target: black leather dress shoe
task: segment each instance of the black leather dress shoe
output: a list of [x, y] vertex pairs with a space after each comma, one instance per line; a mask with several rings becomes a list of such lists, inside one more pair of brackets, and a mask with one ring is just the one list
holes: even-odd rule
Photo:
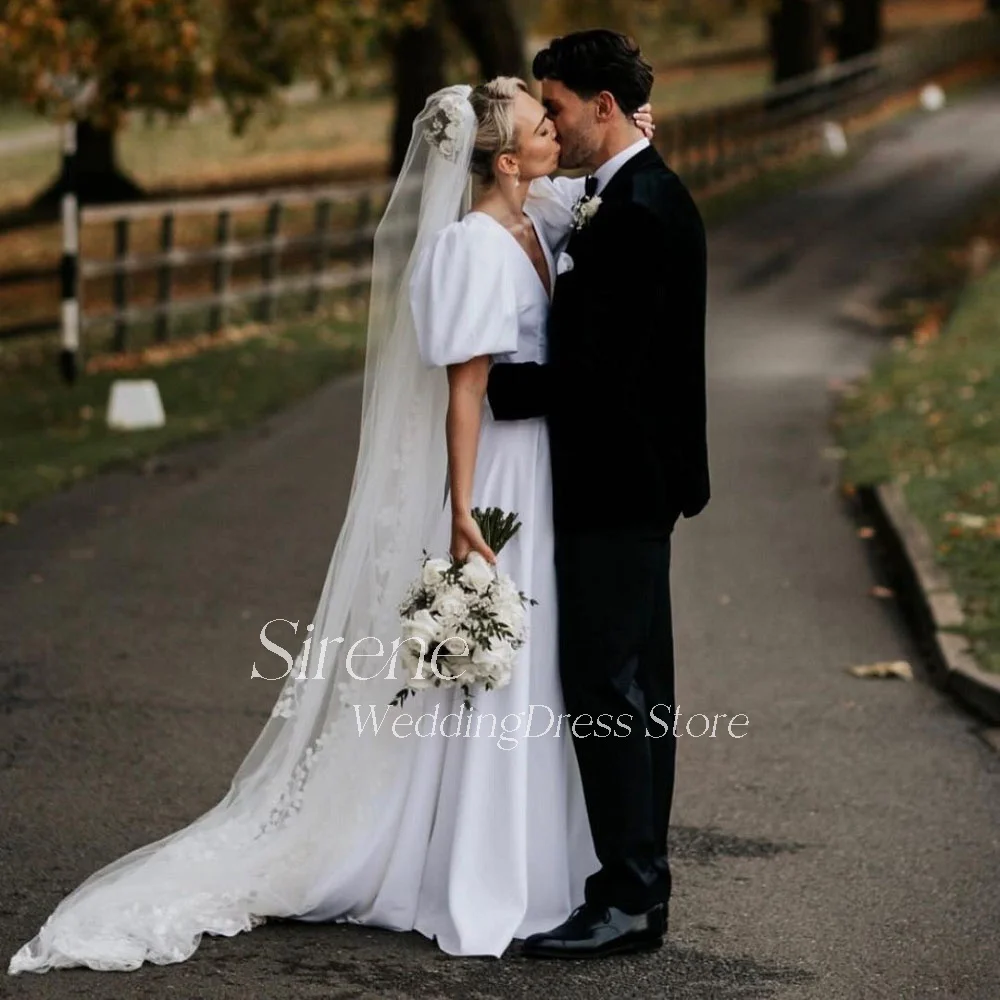
[[661, 904], [644, 913], [631, 915], [616, 908], [584, 904], [576, 909], [564, 923], [550, 931], [532, 935], [523, 942], [523, 954], [528, 957], [549, 958], [587, 958], [630, 953], [657, 949], [662, 945], [667, 928], [667, 908]]

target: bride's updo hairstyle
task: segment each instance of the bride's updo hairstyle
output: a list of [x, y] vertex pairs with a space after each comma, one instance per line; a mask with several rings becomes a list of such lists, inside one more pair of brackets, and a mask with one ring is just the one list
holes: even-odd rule
[[471, 173], [486, 185], [495, 182], [494, 164], [497, 156], [518, 151], [514, 110], [514, 102], [518, 92], [530, 93], [527, 84], [519, 78], [502, 76], [474, 87], [468, 98], [476, 115], [478, 126], [470, 167]]

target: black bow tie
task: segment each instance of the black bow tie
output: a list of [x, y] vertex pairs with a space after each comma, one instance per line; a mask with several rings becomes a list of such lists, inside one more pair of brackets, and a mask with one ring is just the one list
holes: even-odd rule
[[595, 175], [591, 175], [585, 178], [585, 197], [590, 198], [596, 194], [598, 184], [598, 180]]

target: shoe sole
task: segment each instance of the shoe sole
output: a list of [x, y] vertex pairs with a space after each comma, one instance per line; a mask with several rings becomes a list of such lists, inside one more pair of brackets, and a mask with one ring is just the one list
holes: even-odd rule
[[664, 943], [663, 937], [652, 941], [626, 943], [618, 946], [612, 946], [606, 949], [593, 951], [570, 951], [562, 949], [550, 949], [543, 947], [538, 947], [523, 951], [524, 956], [530, 958], [561, 959], [594, 959], [655, 951], [661, 949]]

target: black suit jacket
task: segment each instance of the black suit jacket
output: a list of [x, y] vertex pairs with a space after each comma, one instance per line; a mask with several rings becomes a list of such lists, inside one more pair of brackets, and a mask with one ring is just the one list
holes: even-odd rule
[[706, 241], [701, 216], [687, 189], [651, 146], [629, 159], [605, 186], [600, 207], [586, 226], [574, 232], [567, 248], [575, 267], [558, 276], [548, 326], [548, 364], [494, 364], [489, 375], [488, 398], [495, 419], [506, 421], [547, 415], [550, 430], [554, 518], [557, 530], [636, 530], [668, 534], [680, 512], [691, 518], [704, 508], [710, 496], [706, 435], [705, 320], [706, 305]]

